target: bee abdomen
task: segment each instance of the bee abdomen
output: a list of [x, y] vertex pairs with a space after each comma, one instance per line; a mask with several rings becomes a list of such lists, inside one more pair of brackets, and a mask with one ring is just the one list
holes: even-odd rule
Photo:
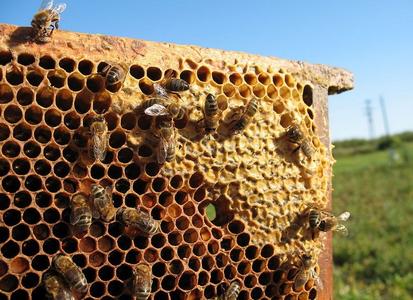
[[320, 215], [318, 211], [314, 210], [310, 210], [309, 217], [309, 221], [310, 227], [315, 228], [318, 226], [319, 226], [321, 220], [320, 219]]
[[313, 148], [312, 147], [309, 143], [311, 142], [307, 141], [303, 143], [302, 142], [301, 148], [303, 152], [307, 157], [311, 158], [314, 152]]
[[165, 83], [165, 88], [171, 91], [180, 92], [188, 90], [190, 86], [189, 85], [185, 80], [180, 79], [176, 78], [172, 78]]
[[211, 116], [215, 116], [218, 112], [218, 105], [216, 99], [213, 95], [209, 94], [208, 94], [207, 98], [206, 98], [204, 110], [205, 111], [205, 115], [209, 117]]
[[150, 292], [143, 291], [140, 291], [136, 292], [136, 300], [147, 300], [149, 298], [150, 294]]
[[249, 116], [249, 117], [253, 117], [257, 111], [258, 109], [258, 101], [257, 103], [256, 99], [252, 99], [248, 104], [246, 110], [245, 109], [245, 114]]

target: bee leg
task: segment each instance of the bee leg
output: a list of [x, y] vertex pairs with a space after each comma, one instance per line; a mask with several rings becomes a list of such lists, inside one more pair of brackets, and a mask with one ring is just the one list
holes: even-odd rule
[[296, 153], [301, 147], [299, 144], [292, 152], [292, 153]]

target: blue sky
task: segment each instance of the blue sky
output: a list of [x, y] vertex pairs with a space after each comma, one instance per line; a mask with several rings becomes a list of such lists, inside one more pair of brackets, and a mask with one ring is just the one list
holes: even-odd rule
[[[329, 1], [325, 0], [301, 1], [190, 1], [140, 1], [66, 0], [67, 8], [62, 17], [61, 28], [65, 30], [116, 35], [158, 41], [198, 45], [207, 47], [234, 50], [331, 65], [342, 67], [354, 72], [356, 80], [356, 90], [336, 96], [330, 97], [330, 117], [331, 133], [334, 140], [355, 137], [368, 137], [368, 129], [364, 108], [366, 99], [372, 100], [376, 136], [384, 133], [379, 103], [379, 94], [384, 96], [387, 106], [391, 132], [399, 132], [405, 130], [413, 130], [413, 99], [411, 90], [413, 86], [413, 0], [390, 1], [368, 0]], [[34, 12], [38, 9], [41, 1], [23, 0], [0, 0], [0, 22], [21, 25], [29, 25]]]

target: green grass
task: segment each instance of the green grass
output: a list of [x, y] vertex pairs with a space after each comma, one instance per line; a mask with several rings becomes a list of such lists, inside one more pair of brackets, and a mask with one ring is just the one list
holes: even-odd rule
[[338, 213], [347, 210], [353, 214], [347, 225], [350, 233], [348, 237], [343, 237], [336, 234], [334, 238], [334, 261], [335, 299], [367, 299], [413, 299], [413, 160], [413, 144], [404, 145], [402, 156], [411, 158], [392, 165], [389, 161], [388, 153], [385, 151], [340, 158], [335, 165], [333, 183], [334, 188], [333, 197], [334, 212]]

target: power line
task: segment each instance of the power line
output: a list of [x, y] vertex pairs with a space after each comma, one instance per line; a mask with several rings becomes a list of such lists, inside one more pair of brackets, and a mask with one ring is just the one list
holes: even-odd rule
[[365, 102], [366, 103], [365, 112], [367, 117], [368, 125], [369, 129], [370, 139], [373, 139], [374, 137], [374, 128], [372, 110], [371, 101], [370, 99], [366, 99]]
[[386, 136], [389, 136], [390, 134], [389, 122], [388, 122], [386, 106], [385, 105], [385, 101], [383, 97], [381, 95], [380, 98], [380, 102], [382, 113], [384, 125], [385, 131]]

